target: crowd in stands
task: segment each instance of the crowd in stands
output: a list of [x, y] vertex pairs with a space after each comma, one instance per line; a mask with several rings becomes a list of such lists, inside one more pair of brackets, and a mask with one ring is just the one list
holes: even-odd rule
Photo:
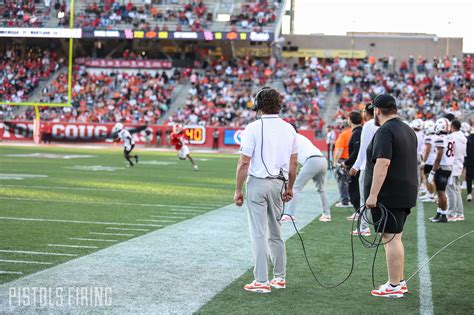
[[240, 12], [231, 16], [230, 21], [231, 25], [233, 25], [235, 31], [237, 30], [236, 25], [244, 29], [252, 29], [255, 31], [260, 31], [262, 27], [276, 22], [277, 18], [277, 12], [281, 1], [277, 1], [270, 3], [266, 0], [250, 3], [242, 2]]
[[[90, 3], [76, 13], [76, 25], [85, 28], [113, 29], [123, 25], [146, 31], [205, 31], [214, 21], [213, 13], [204, 0], [186, 0], [166, 2], [149, 0], [142, 2], [127, 1], [129, 2], [106, 0]], [[231, 29], [235, 31], [239, 29], [258, 31], [262, 31], [264, 27], [273, 23], [277, 20], [277, 16], [281, 1], [270, 2], [266, 0], [236, 3], [235, 13], [230, 16]]]
[[[273, 59], [241, 58], [232, 60], [210, 59], [195, 69], [176, 69], [172, 74], [164, 72], [153, 74], [146, 72], [136, 73], [107, 71], [90, 73], [81, 67], [75, 68], [72, 95], [73, 107], [65, 110], [51, 109], [45, 110], [45, 117], [60, 121], [99, 122], [156, 123], [171, 104], [171, 92], [177, 83], [190, 82], [186, 100], [169, 118], [168, 123], [198, 124], [213, 127], [242, 127], [254, 119], [253, 96], [258, 89], [267, 85], [276, 87], [282, 91], [283, 105], [282, 116], [302, 129], [315, 129], [317, 134], [323, 131], [326, 124], [340, 125], [350, 111], [359, 110], [377, 94], [392, 93], [397, 99], [403, 119], [410, 120], [417, 118], [431, 119], [451, 112], [462, 119], [464, 113], [474, 110], [474, 91], [471, 74], [473, 62], [469, 55], [461, 61], [455, 57], [431, 60], [410, 58], [397, 65], [391, 57], [377, 60], [371, 57], [366, 59], [324, 59], [310, 58], [298, 64], [290, 65], [277, 62]], [[0, 95], [3, 100], [24, 101], [41, 79], [47, 79], [62, 63], [52, 51], [30, 51], [25, 60], [20, 62], [12, 49], [0, 61]], [[67, 74], [62, 74], [41, 91], [41, 101], [58, 103], [67, 102]], [[326, 109], [329, 95], [333, 89], [337, 95], [332, 101], [339, 101], [338, 110], [330, 122], [325, 122], [321, 116], [321, 111]]]
[[238, 60], [228, 61], [215, 60], [210, 62], [200, 70], [193, 70], [188, 74], [191, 85], [185, 105], [178, 110], [176, 114], [170, 117], [170, 124], [177, 123], [209, 125], [213, 127], [224, 126], [238, 127], [248, 123], [253, 117], [251, 108], [253, 107], [252, 96], [252, 92], [256, 89], [253, 87], [264, 86], [272, 82], [274, 75], [273, 67], [264, 61], [250, 58], [243, 58]]
[[4, 56], [0, 56], [0, 99], [5, 101], [18, 102], [24, 101], [31, 95], [33, 91], [39, 84], [40, 80], [47, 80], [53, 73], [59, 69], [64, 60], [58, 57], [54, 51], [36, 49], [32, 49], [27, 52], [24, 58], [20, 58], [15, 49], [8, 49]]
[[78, 16], [76, 17], [77, 25], [86, 28], [97, 28], [108, 29], [113, 28], [119, 25], [129, 25], [135, 28], [147, 31], [166, 31], [170, 30], [167, 24], [173, 24], [174, 30], [179, 31], [186, 27], [187, 30], [198, 31], [203, 31], [209, 22], [212, 22], [212, 13], [207, 12], [207, 7], [202, 0], [192, 1], [179, 4], [165, 5], [157, 5], [148, 0], [143, 4], [138, 5], [130, 1], [126, 4], [118, 1], [102, 1], [98, 3], [92, 3], [88, 5], [83, 12], [78, 12]]
[[360, 109], [376, 95], [382, 93], [388, 93], [395, 96], [401, 109], [400, 113], [403, 119], [410, 121], [416, 118], [429, 119], [441, 116], [447, 113], [452, 113], [457, 117], [462, 118], [463, 113], [474, 109], [474, 89], [471, 74], [473, 64], [470, 55], [462, 61], [455, 57], [436, 58], [429, 60], [419, 57], [417, 61], [411, 56], [405, 61], [401, 61], [398, 68], [392, 57], [377, 60], [372, 57], [362, 60], [352, 60], [338, 59], [334, 60], [334, 65], [337, 69], [335, 80], [341, 95], [339, 110], [335, 118], [339, 120], [352, 110]]
[[[160, 117], [167, 111], [171, 101], [171, 93], [174, 87], [175, 76], [170, 78], [166, 72], [153, 74], [148, 72], [140, 72], [136, 73], [108, 71], [107, 72], [91, 73], [82, 67], [76, 70], [72, 89], [72, 106], [68, 108], [44, 108], [42, 114], [44, 120], [90, 123], [122, 122], [137, 124], [155, 124]], [[61, 74], [51, 85], [43, 88], [41, 101], [46, 102], [62, 103], [67, 101], [67, 74]], [[32, 113], [28, 112], [25, 117], [27, 120]]]
[[14, 27], [36, 27], [42, 25], [42, 13], [37, 12], [34, 0], [25, 0], [21, 1], [17, 1], [5, 2], [2, 15], [3, 21], [3, 26]]
[[0, 23], [1, 26], [12, 27], [45, 27], [54, 15], [57, 19], [57, 26], [67, 26], [69, 22], [69, 17], [68, 6], [65, 0], [60, 1], [56, 0], [44, 0], [40, 2], [33, 0], [24, 0], [18, 1], [4, 0], [4, 3], [0, 7], [1, 18]]

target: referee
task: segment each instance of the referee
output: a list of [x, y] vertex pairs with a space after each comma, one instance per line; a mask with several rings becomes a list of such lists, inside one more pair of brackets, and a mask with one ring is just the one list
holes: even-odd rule
[[[416, 205], [418, 184], [417, 171], [417, 138], [412, 128], [402, 122], [397, 113], [396, 100], [388, 94], [377, 95], [373, 102], [376, 125], [380, 126], [373, 139], [367, 149], [366, 168], [364, 186], [366, 205], [371, 211], [376, 232], [382, 233], [382, 238], [385, 245], [388, 275], [388, 282], [370, 293], [375, 296], [398, 298], [403, 296], [408, 290], [404, 278], [404, 247], [402, 241], [403, 228], [407, 217], [410, 213], [410, 209]], [[388, 210], [385, 214], [382, 205]]]
[[[297, 152], [296, 133], [292, 126], [282, 120], [279, 116], [281, 108], [281, 95], [274, 89], [264, 88], [255, 95], [255, 110], [261, 115], [260, 119], [251, 123], [246, 127], [242, 138], [240, 152], [241, 153], [236, 172], [236, 187], [234, 197], [234, 201], [237, 206], [242, 206], [244, 198], [242, 191], [244, 183], [248, 175], [247, 188], [247, 198], [248, 216], [253, 255], [255, 263], [254, 270], [254, 281], [244, 286], [244, 290], [260, 293], [271, 293], [271, 287], [278, 289], [286, 287], [286, 257], [285, 244], [282, 238], [279, 221], [283, 211], [283, 203], [291, 200], [293, 196], [293, 186], [295, 181], [297, 168]], [[269, 283], [268, 274], [268, 253], [273, 264], [273, 278]]]

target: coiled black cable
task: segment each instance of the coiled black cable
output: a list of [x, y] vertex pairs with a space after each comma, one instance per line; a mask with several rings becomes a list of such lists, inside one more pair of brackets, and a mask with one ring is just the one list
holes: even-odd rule
[[[354, 229], [354, 225], [356, 225], [358, 232], [360, 229], [362, 218], [365, 218], [369, 225], [376, 226], [383, 224], [381, 229], [378, 229], [382, 232], [376, 233], [374, 240], [370, 241], [366, 239], [363, 235], [359, 234], [359, 237], [364, 247], [369, 248], [376, 248], [372, 265], [372, 284], [375, 289], [375, 263], [379, 246], [384, 245], [392, 241], [395, 236], [395, 233], [390, 240], [383, 242], [383, 237], [388, 219], [388, 215], [392, 215], [395, 221], [397, 227], [398, 227], [398, 223], [394, 214], [382, 204], [378, 202], [377, 206], [381, 212], [381, 218], [376, 222], [371, 222], [366, 214], [370, 209], [363, 205], [355, 212], [359, 214], [357, 219], [352, 220], [350, 235], [351, 255], [351, 267], [349, 272], [342, 281], [332, 285], [325, 284], [319, 280], [309, 261], [303, 239], [298, 229], [292, 216], [288, 215], [291, 219], [294, 228], [300, 240], [302, 247], [304, 257], [310, 271], [315, 281], [322, 287], [328, 289], [336, 288], [344, 283], [349, 279], [353, 272], [355, 263], [355, 258], [354, 243], [352, 233]], [[283, 208], [282, 217], [285, 213], [285, 203], [283, 203]]]

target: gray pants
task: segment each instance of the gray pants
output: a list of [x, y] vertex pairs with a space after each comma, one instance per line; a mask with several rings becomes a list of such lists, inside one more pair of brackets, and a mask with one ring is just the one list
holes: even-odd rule
[[[359, 184], [360, 200], [360, 204], [361, 206], [365, 204], [364, 191], [364, 182], [365, 170], [361, 170], [359, 176]], [[362, 215], [361, 221], [360, 230], [363, 230], [369, 228], [369, 225], [367, 221], [367, 217], [371, 218], [370, 217], [370, 211], [367, 211], [363, 217]]]
[[[341, 202], [345, 205], [349, 204], [350, 200], [349, 189], [349, 179], [350, 179], [347, 171], [341, 168], [340, 169], [336, 169], [336, 182], [337, 182], [341, 200]], [[338, 161], [340, 162], [339, 163], [346, 161], [342, 159]]]
[[283, 181], [275, 179], [263, 179], [250, 176], [247, 183], [247, 196], [248, 216], [253, 254], [255, 262], [254, 273], [255, 280], [259, 282], [264, 282], [268, 281], [268, 250], [270, 253], [270, 257], [274, 267], [273, 271], [274, 277], [285, 277], [286, 269], [286, 255], [285, 244], [282, 238], [279, 220], [281, 216], [283, 208], [283, 203], [281, 194]]
[[464, 215], [464, 210], [461, 192], [460, 181], [460, 176], [452, 176], [452, 183], [447, 185], [446, 190], [448, 201], [449, 216], [457, 216]]
[[297, 177], [295, 182], [294, 189], [294, 194], [293, 198], [287, 205], [288, 209], [284, 212], [290, 215], [294, 216], [296, 209], [297, 201], [301, 192], [307, 183], [312, 179], [314, 183], [319, 194], [322, 206], [322, 211], [323, 215], [330, 215], [330, 209], [328, 199], [326, 193], [324, 189], [325, 184], [325, 180], [327, 172], [328, 163], [324, 157], [313, 157], [306, 160]]

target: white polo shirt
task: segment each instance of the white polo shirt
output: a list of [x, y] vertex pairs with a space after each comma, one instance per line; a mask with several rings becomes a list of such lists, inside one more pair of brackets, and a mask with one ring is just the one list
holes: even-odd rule
[[467, 149], [467, 139], [462, 132], [463, 131], [456, 131], [451, 134], [451, 135], [455, 142], [454, 147], [454, 161], [452, 173], [453, 176], [461, 176], [464, 166], [464, 160], [467, 153], [466, 151]]
[[353, 166], [353, 168], [361, 171], [365, 170], [366, 164], [366, 155], [367, 149], [379, 127], [375, 125], [375, 120], [371, 119], [364, 124], [362, 129], [360, 147], [356, 161]]
[[[296, 132], [290, 124], [284, 121], [277, 115], [262, 115], [261, 119], [255, 121], [246, 126], [241, 141], [240, 153], [251, 158], [249, 170], [249, 175], [260, 178], [266, 178], [279, 175], [281, 169], [284, 175], [288, 180], [288, 175], [290, 160], [290, 156], [298, 152], [297, 147]], [[263, 141], [263, 155], [262, 152], [262, 139]], [[262, 126], [263, 128], [263, 140], [262, 137]], [[262, 156], [265, 163], [265, 165], [262, 160]]]
[[320, 150], [307, 138], [301, 134], [297, 134], [297, 138], [298, 158], [298, 163], [302, 165], [304, 164], [307, 159], [311, 156], [324, 156]]
[[424, 131], [422, 130], [418, 131], [415, 131], [415, 132], [417, 139], [418, 145], [417, 149], [418, 155], [423, 156], [424, 152]]

